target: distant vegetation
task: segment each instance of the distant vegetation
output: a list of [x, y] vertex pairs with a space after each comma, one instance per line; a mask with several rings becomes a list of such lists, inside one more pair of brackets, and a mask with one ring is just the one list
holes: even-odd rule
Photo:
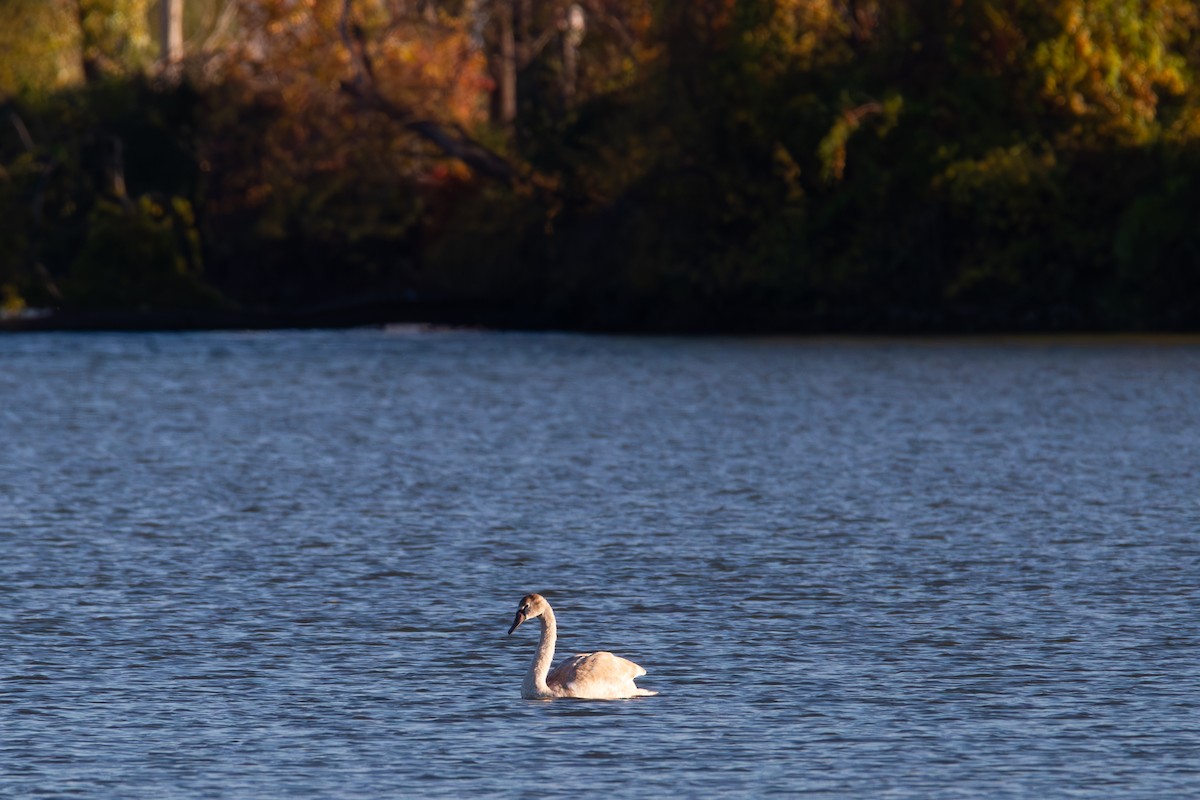
[[1189, 0], [172, 0], [6, 0], [0, 8], [0, 304], [9, 316], [23, 309], [213, 314], [368, 309], [383, 315], [434, 313], [463, 322], [621, 330], [966, 330], [1195, 329], [1200, 327], [1200, 10]]

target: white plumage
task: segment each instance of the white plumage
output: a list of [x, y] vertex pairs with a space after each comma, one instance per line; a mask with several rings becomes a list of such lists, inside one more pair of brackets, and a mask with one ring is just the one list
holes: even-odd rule
[[551, 607], [542, 595], [534, 593], [525, 596], [521, 601], [509, 634], [528, 619], [537, 618], [541, 620], [541, 633], [538, 650], [523, 683], [521, 696], [527, 699], [545, 699], [563, 697], [590, 699], [618, 699], [658, 694], [635, 686], [634, 679], [647, 673], [644, 669], [633, 662], [604, 651], [580, 654], [567, 658], [551, 670], [557, 636], [556, 618]]

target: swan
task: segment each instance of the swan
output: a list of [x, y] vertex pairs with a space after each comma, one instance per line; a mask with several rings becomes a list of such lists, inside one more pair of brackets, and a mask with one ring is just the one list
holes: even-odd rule
[[544, 699], [564, 697], [587, 699], [620, 699], [638, 696], [652, 696], [658, 693], [635, 686], [634, 679], [645, 674], [646, 670], [633, 662], [604, 651], [579, 654], [566, 659], [550, 671], [557, 637], [556, 619], [550, 604], [540, 594], [530, 593], [521, 600], [512, 625], [508, 632], [509, 636], [525, 621], [535, 618], [541, 619], [541, 633], [537, 653], [523, 682], [522, 697], [526, 699]]

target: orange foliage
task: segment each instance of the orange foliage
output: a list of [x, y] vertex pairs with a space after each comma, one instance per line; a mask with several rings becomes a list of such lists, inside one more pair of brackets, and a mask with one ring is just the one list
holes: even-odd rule
[[[301, 202], [321, 184], [343, 186], [339, 191], [368, 191], [364, 184], [355, 188], [348, 175], [366, 176], [381, 187], [419, 184], [426, 186], [467, 176], [467, 169], [422, 141], [410, 131], [363, 107], [341, 88], [361, 74], [356, 54], [364, 54], [378, 89], [392, 104], [410, 110], [415, 119], [432, 119], [470, 128], [486, 118], [489, 83], [484, 55], [472, 45], [466, 22], [449, 17], [397, 16], [390, 11], [398, 5], [379, 0], [244, 0], [239, 7], [240, 41], [226, 54], [224, 70], [214, 83], [214, 91], [227, 100], [208, 121], [215, 127], [226, 127], [230, 135], [213, 137], [220, 150], [205, 154], [213, 174], [212, 197], [217, 213]], [[238, 144], [250, 140], [238, 130], [255, 130], [253, 144]]]
[[[484, 56], [471, 43], [465, 21], [445, 16], [432, 21], [421, 17], [394, 18], [382, 0], [360, 0], [350, 3], [347, 17], [345, 0], [257, 0], [242, 4], [240, 21], [245, 34], [231, 60], [227, 77], [260, 91], [266, 89], [278, 93], [291, 128], [282, 141], [289, 149], [318, 144], [319, 140], [361, 135], [379, 120], [364, 118], [340, 89], [343, 82], [354, 81], [357, 71], [351, 47], [361, 47], [369, 61], [378, 86], [391, 101], [412, 110], [414, 116], [433, 118], [469, 126], [486, 118], [486, 92], [491, 87]], [[399, 143], [400, 150], [412, 150], [412, 142]], [[325, 155], [323, 163], [332, 164], [338, 160]]]

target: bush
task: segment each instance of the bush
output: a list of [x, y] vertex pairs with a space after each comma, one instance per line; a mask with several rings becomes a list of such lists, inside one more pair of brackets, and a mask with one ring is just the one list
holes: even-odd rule
[[99, 309], [153, 309], [176, 310], [218, 307], [222, 303], [220, 294], [202, 281], [198, 239], [190, 204], [181, 198], [156, 199], [144, 195], [135, 203], [124, 205], [110, 201], [100, 201], [89, 215], [86, 238], [62, 287], [66, 301], [73, 307]]

